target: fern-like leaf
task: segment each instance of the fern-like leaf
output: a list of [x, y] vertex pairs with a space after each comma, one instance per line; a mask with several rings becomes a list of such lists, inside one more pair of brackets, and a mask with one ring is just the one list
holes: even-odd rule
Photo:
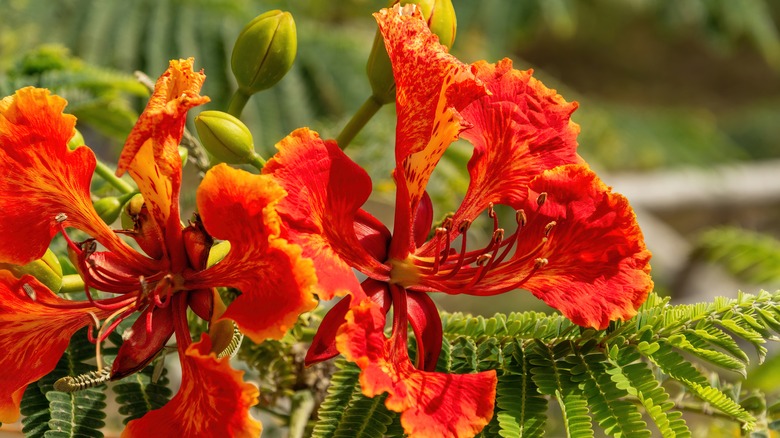
[[167, 369], [163, 368], [162, 372], [157, 380], [153, 381], [154, 366], [150, 366], [139, 372], [127, 377], [112, 387], [116, 397], [116, 401], [120, 406], [118, 412], [124, 417], [122, 423], [126, 424], [131, 420], [139, 418], [152, 410], [160, 408], [170, 400], [172, 392], [168, 386]]
[[499, 427], [496, 434], [506, 438], [513, 437], [538, 437], [544, 435], [547, 413], [547, 400], [539, 393], [531, 373], [531, 360], [538, 361], [542, 359], [537, 357], [532, 349], [526, 349], [522, 342], [511, 343], [512, 367], [499, 377], [497, 386], [496, 417]]

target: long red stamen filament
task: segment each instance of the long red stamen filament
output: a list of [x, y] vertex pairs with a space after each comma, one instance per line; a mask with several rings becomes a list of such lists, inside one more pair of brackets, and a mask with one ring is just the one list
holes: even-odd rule
[[450, 272], [443, 276], [442, 279], [449, 279], [456, 275], [461, 268], [464, 264], [466, 254], [467, 240], [468, 229], [471, 223], [470, 221], [463, 221], [459, 227], [459, 231], [461, 234], [461, 249], [459, 253], [459, 257], [457, 261], [455, 266], [451, 268]]
[[[447, 239], [447, 238], [446, 234], [448, 234], [446, 229], [440, 227], [436, 229], [435, 233], [436, 245], [436, 250], [434, 258], [434, 263], [432, 275], [438, 273], [440, 262], [441, 247], [442, 239]], [[447, 245], [450, 242], [447, 240]]]
[[67, 215], [60, 213], [55, 218], [57, 225], [63, 237], [66, 241], [68, 245], [76, 254], [80, 254], [82, 251], [78, 244], [77, 244], [72, 240], [70, 238], [66, 232], [64, 225], [64, 221], [67, 220]]
[[103, 364], [101, 350], [101, 345], [102, 343], [116, 326], [129, 315], [135, 311], [135, 307], [125, 307], [118, 310], [112, 314], [106, 319], [98, 332], [96, 347], [96, 359], [98, 370], [100, 372], [103, 368]]

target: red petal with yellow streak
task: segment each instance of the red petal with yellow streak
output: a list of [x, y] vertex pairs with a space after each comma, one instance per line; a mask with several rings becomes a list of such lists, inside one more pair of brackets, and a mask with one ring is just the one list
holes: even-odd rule
[[460, 115], [474, 126], [463, 132], [462, 137], [473, 143], [474, 151], [468, 166], [471, 181], [462, 205], [454, 218], [456, 224], [463, 219], [472, 220], [491, 203], [509, 205], [517, 209], [527, 195], [527, 186], [531, 180], [542, 172], [560, 165], [584, 162], [576, 153], [579, 126], [570, 120], [570, 115], [578, 107], [577, 103], [568, 103], [554, 90], [548, 88], [531, 76], [532, 72], [513, 70], [511, 60], [505, 59], [495, 64], [489, 64], [483, 61], [474, 65], [478, 76], [493, 94], [481, 98], [462, 110]]
[[248, 414], [250, 407], [256, 404], [259, 392], [254, 385], [242, 382], [243, 372], [230, 368], [228, 357], [217, 359], [215, 353], [210, 353], [211, 341], [206, 334], [200, 341], [189, 346], [182, 360], [182, 384], [177, 394], [163, 407], [148, 413], [139, 419], [130, 421], [121, 436], [125, 438], [134, 437], [222, 437], [255, 438], [261, 435], [262, 425]]
[[0, 351], [4, 351], [0, 358], [0, 365], [4, 371], [0, 375], [0, 422], [9, 423], [18, 420], [20, 413], [19, 407], [22, 396], [28, 384], [36, 381], [54, 369], [74, 333], [94, 321], [88, 312], [92, 311], [99, 319], [109, 316], [104, 312], [90, 307], [80, 308], [69, 308], [65, 306], [75, 303], [60, 299], [33, 277], [27, 275], [18, 280], [8, 271], [0, 270]]
[[[209, 98], [198, 94], [206, 76], [201, 72], [193, 72], [193, 58], [185, 60], [171, 60], [169, 67], [157, 81], [153, 94], [128, 137], [118, 163], [117, 174], [121, 176], [125, 171], [129, 172], [138, 185], [151, 214], [168, 243], [168, 250], [173, 252], [174, 264], [183, 262], [183, 254], [179, 254], [181, 233], [178, 202], [181, 179], [181, 160], [177, 150], [181, 140], [188, 110], [194, 107], [208, 102]], [[174, 270], [181, 268], [174, 266]]]
[[82, 229], [112, 249], [126, 248], [97, 215], [91, 203], [89, 188], [96, 161], [93, 152], [84, 146], [70, 152], [66, 144], [74, 134], [75, 116], [62, 114], [67, 101], [58, 96], [51, 95], [48, 90], [26, 87], [0, 101], [0, 175], [0, 212], [0, 261], [22, 265], [43, 256], [52, 238], [59, 231], [54, 217], [63, 212], [68, 218], [66, 224]]
[[[426, 22], [417, 8], [410, 5], [383, 10], [375, 14], [392, 64], [396, 86], [396, 107], [398, 120], [396, 130], [396, 169], [395, 176], [398, 187], [393, 245], [413, 246], [412, 221], [431, 174], [444, 152], [466, 126], [458, 112], [472, 101], [486, 94], [485, 89], [475, 76], [470, 67], [448, 54], [446, 49], [430, 31]], [[400, 259], [406, 258], [406, 248], [398, 248], [391, 256]]]
[[[359, 210], [368, 198], [372, 189], [370, 177], [356, 164], [332, 141], [323, 141], [317, 133], [304, 128], [295, 131], [277, 144], [278, 152], [266, 165], [263, 170], [264, 174], [272, 175], [287, 192], [287, 196], [279, 203], [278, 210], [283, 220], [283, 236], [302, 247], [304, 256], [313, 260], [319, 281], [316, 293], [323, 299], [330, 299], [334, 296], [361, 290], [353, 271], [353, 267], [373, 278], [382, 281], [388, 279], [388, 269], [373, 256], [376, 251], [368, 252], [361, 243], [356, 232], [356, 227], [379, 227], [382, 223], [364, 218], [356, 223]], [[389, 235], [383, 226], [375, 235]], [[364, 230], [359, 235], [367, 237], [373, 234]]]
[[346, 322], [337, 338], [337, 347], [347, 359], [356, 363], [362, 370], [360, 378], [363, 393], [370, 398], [386, 392], [390, 395], [384, 400], [388, 409], [401, 413], [401, 422], [406, 433], [411, 437], [473, 437], [492, 419], [497, 378], [494, 370], [475, 374], [450, 374], [420, 371], [412, 366], [405, 349], [392, 346], [393, 340], [385, 338], [383, 332], [385, 317], [378, 305], [367, 298], [347, 314]]
[[221, 164], [211, 169], [200, 184], [197, 194], [197, 205], [205, 228], [213, 236], [230, 242], [231, 250], [223, 260], [210, 268], [187, 277], [187, 289], [220, 286], [231, 286], [240, 289], [242, 293], [228, 308], [222, 318], [234, 320], [245, 334], [257, 342], [269, 338], [280, 338], [296, 321], [300, 313], [310, 310], [316, 305], [312, 292], [317, 281], [311, 261], [301, 256], [301, 249], [279, 237], [280, 219], [275, 207], [286, 192], [268, 175], [256, 175]]

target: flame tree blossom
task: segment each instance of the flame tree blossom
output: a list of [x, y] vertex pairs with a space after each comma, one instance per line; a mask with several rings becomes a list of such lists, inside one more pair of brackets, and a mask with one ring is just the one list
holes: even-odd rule
[[[568, 102], [526, 72], [514, 70], [511, 61], [466, 65], [447, 53], [413, 7], [395, 8], [375, 14], [392, 62], [397, 90], [397, 117], [394, 179], [397, 185], [393, 232], [361, 208], [372, 191], [370, 176], [342, 152], [334, 141], [326, 141], [308, 129], [298, 129], [277, 145], [278, 151], [263, 170], [275, 177], [289, 194], [277, 206], [284, 224], [281, 235], [303, 247], [303, 255], [313, 259], [319, 280], [316, 292], [325, 299], [345, 295], [325, 316], [306, 358], [310, 364], [341, 354], [361, 368], [362, 392], [369, 397], [387, 393], [386, 407], [401, 414], [402, 426], [410, 436], [474, 436], [492, 417], [497, 377], [494, 371], [457, 375], [434, 372], [443, 341], [440, 317], [429, 293], [495, 295], [521, 288], [529, 291], [580, 325], [603, 330], [613, 320], [631, 318], [652, 288], [647, 250], [633, 212], [625, 198], [611, 191], [590, 169], [576, 152], [579, 127], [569, 119], [577, 104]], [[434, 208], [425, 190], [431, 174], [448, 146], [460, 136], [473, 144], [473, 155], [468, 164], [470, 183], [459, 208], [433, 229]], [[492, 239], [479, 249], [468, 238], [469, 226], [482, 214], [493, 223]], [[506, 205], [517, 213], [509, 231], [504, 229], [493, 206]], [[412, 364], [407, 350], [407, 324], [412, 325], [417, 353]], [[393, 309], [391, 336], [385, 337], [386, 313]], [[352, 269], [368, 277], [361, 284]]]
[[[0, 262], [24, 264], [42, 256], [56, 233], [63, 233], [85, 285], [85, 301], [68, 300], [54, 294], [30, 275], [19, 278], [0, 270], [0, 339], [2, 374], [0, 378], [0, 422], [13, 422], [20, 416], [19, 405], [26, 386], [53, 370], [76, 330], [94, 324], [89, 333], [99, 345], [122, 320], [138, 314], [111, 368], [110, 379], [119, 379], [146, 367], [175, 333], [183, 374], [181, 389], [167, 405], [129, 423], [123, 436], [185, 435], [190, 436], [258, 436], [262, 426], [247, 413], [257, 401], [258, 388], [242, 381], [242, 372], [231, 369], [227, 357], [217, 358], [230, 340], [216, 328], [236, 325], [254, 341], [281, 337], [302, 312], [314, 307], [312, 292], [316, 279], [311, 261], [302, 257], [300, 248], [279, 237], [281, 222], [274, 208], [286, 192], [270, 178], [219, 165], [207, 172], [197, 191], [198, 215], [183, 227], [178, 209], [182, 162], [177, 152], [188, 110], [209, 100], [198, 93], [206, 76], [193, 70], [191, 60], [173, 61], [157, 82], [152, 97], [129, 136], [120, 157], [117, 174], [128, 172], [137, 184], [145, 202], [134, 207], [134, 230], [112, 230], [99, 217], [90, 201], [90, 184], [97, 160], [87, 146], [69, 150], [67, 143], [74, 133], [75, 117], [62, 113], [67, 102], [43, 89], [25, 88], [0, 101], [0, 249]], [[193, 343], [186, 320], [187, 308], [211, 323], [212, 333]], [[207, 268], [208, 255], [215, 238], [230, 241], [231, 249], [221, 262]], [[226, 308], [214, 290], [218, 285], [238, 288], [242, 294]], [[92, 237], [76, 243], [66, 234], [70, 226]], [[121, 237], [131, 237], [143, 251], [137, 251]], [[93, 290], [106, 292], [95, 297]]]

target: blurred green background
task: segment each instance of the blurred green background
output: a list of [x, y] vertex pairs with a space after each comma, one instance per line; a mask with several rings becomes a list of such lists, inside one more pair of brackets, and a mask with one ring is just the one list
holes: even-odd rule
[[[580, 152], [611, 186], [628, 196], [635, 208], [652, 252], [656, 288], [677, 302], [690, 302], [780, 286], [780, 92], [780, 1], [768, 0], [453, 0], [458, 17], [458, 37], [451, 51], [463, 61], [513, 59], [517, 69], [533, 68], [546, 85], [581, 104], [573, 119], [581, 125]], [[68, 99], [89, 144], [110, 164], [116, 157], [148, 93], [131, 75], [137, 69], [154, 78], [165, 70], [168, 59], [193, 56], [208, 76], [203, 93], [213, 100], [201, 109], [224, 109], [235, 86], [228, 67], [232, 44], [245, 23], [260, 13], [277, 8], [292, 11], [298, 30], [298, 57], [292, 70], [277, 86], [254, 97], [242, 117], [254, 134], [257, 151], [268, 158], [273, 152], [273, 145], [295, 128], [306, 125], [333, 139], [371, 91], [363, 72], [376, 27], [370, 14], [387, 3], [376, 0], [315, 1], [205, 0], [0, 0], [0, 96], [26, 85], [45, 86]], [[392, 206], [394, 108], [382, 108], [347, 151], [373, 175], [376, 192], [369, 208], [383, 217]], [[468, 183], [465, 164], [471, 154], [467, 145], [455, 144], [438, 167], [430, 189], [439, 215], [455, 209]], [[522, 292], [487, 298], [444, 297], [444, 308], [482, 313], [540, 308], [542, 304]], [[765, 389], [774, 389], [779, 383], [770, 365], [757, 379]], [[198, 181], [194, 168], [188, 178]]]

